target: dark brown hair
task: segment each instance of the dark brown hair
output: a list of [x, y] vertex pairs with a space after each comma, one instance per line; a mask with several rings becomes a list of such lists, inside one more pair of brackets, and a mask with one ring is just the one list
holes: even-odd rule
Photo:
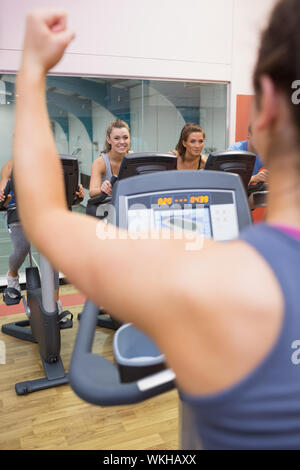
[[107, 137], [110, 137], [111, 134], [113, 129], [115, 128], [119, 129], [124, 128], [126, 128], [130, 134], [130, 130], [128, 124], [124, 121], [123, 121], [118, 118], [112, 122], [111, 123], [108, 128], [107, 128], [105, 141], [104, 148], [102, 151], [102, 153], [107, 153], [111, 150], [111, 146], [107, 140]]
[[184, 161], [186, 150], [186, 149], [183, 144], [183, 142], [186, 142], [190, 134], [194, 132], [199, 132], [203, 134], [203, 138], [205, 139], [205, 133], [203, 129], [200, 125], [192, 123], [187, 123], [183, 128], [181, 132], [179, 140], [176, 146], [176, 150]]
[[262, 35], [261, 43], [253, 78], [254, 86], [257, 98], [258, 107], [259, 105], [261, 92], [260, 79], [264, 74], [270, 77], [277, 89], [281, 90], [285, 94], [290, 105], [291, 113], [295, 125], [300, 129], [300, 105], [296, 105], [292, 103], [292, 95], [294, 91], [292, 87], [293, 82], [300, 79], [300, 4], [299, 0], [280, 0], [274, 8], [268, 25]]

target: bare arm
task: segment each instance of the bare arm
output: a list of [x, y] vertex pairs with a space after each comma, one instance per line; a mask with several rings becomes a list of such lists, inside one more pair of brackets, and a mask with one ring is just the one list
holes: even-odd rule
[[[162, 325], [177, 300], [173, 297], [169, 308], [166, 304], [174, 287], [175, 253], [184, 248], [184, 243], [179, 241], [173, 245], [166, 241], [102, 240], [96, 235], [105, 230], [105, 225], [83, 215], [69, 212], [66, 205], [62, 172], [49, 124], [45, 98], [45, 75], [48, 70], [62, 54], [71, 35], [65, 32], [65, 17], [61, 15], [47, 16], [47, 25], [38, 13], [28, 17], [23, 59], [17, 82], [17, 96], [15, 137], [14, 148], [14, 161], [16, 185], [20, 195], [31, 194], [30, 198], [20, 197], [19, 208], [22, 224], [28, 237], [42, 253], [94, 302], [108, 307], [119, 316], [135, 322], [147, 330], [152, 329], [152, 321], [157, 317]], [[51, 24], [53, 24], [64, 32], [52, 33]], [[147, 293], [143, 292], [144, 283], [148, 286]], [[144, 320], [140, 321], [138, 316], [142, 311]], [[159, 306], [165, 310], [165, 315], [161, 314]], [[162, 284], [161, 279], [167, 279], [166, 283]], [[29, 146], [28, 135], [32, 136]], [[127, 292], [130, 284], [132, 293]], [[157, 272], [162, 274], [158, 280]], [[36, 130], [32, 135], [31, 128]], [[73, 262], [76, 252], [76, 263]], [[144, 258], [141, 253], [147, 253]], [[34, 192], [32, 186], [34, 180]]]
[[[4, 201], [5, 197], [4, 194], [4, 190], [9, 179], [11, 177], [13, 165], [13, 160], [11, 159], [9, 160], [8, 160], [2, 168], [1, 171], [0, 191], [0, 202]], [[9, 202], [10, 196], [8, 196], [8, 198], [7, 202]]]
[[9, 159], [2, 168], [1, 171], [1, 181], [5, 180], [7, 182], [10, 177], [11, 177], [13, 165], [13, 159]]
[[[150, 335], [165, 353], [169, 363], [176, 373], [178, 381], [185, 390], [191, 393], [205, 393], [216, 390], [233, 382], [256, 363], [270, 346], [277, 332], [277, 323], [270, 326], [270, 312], [277, 313], [280, 322], [280, 299], [276, 282], [263, 261], [242, 243], [229, 244], [225, 247], [213, 242], [207, 244], [207, 248], [197, 252], [186, 252], [186, 240], [126, 240], [126, 233], [116, 230], [114, 239], [105, 238], [105, 225], [87, 216], [68, 212], [65, 200], [62, 172], [48, 121], [45, 99], [45, 73], [58, 61], [70, 39], [71, 35], [65, 28], [65, 18], [62, 14], [48, 15], [44, 18], [41, 14], [29, 17], [28, 21], [23, 60], [17, 83], [17, 98], [14, 161], [17, 190], [22, 195], [31, 194], [30, 200], [26, 197], [21, 197], [19, 206], [22, 224], [28, 237], [41, 252], [95, 303], [103, 305], [117, 317], [124, 321], [131, 321]], [[238, 269], [241, 259], [248, 264], [247, 273]], [[254, 280], [262, 273], [264, 282]], [[265, 299], [265, 290], [269, 291], [269, 301]], [[254, 309], [258, 301], [261, 309]], [[32, 180], [36, 185], [32, 191]]]

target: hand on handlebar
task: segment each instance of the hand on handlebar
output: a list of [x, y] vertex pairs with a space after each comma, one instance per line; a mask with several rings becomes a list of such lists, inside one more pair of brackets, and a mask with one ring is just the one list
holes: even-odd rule
[[4, 193], [4, 190], [0, 189], [0, 202], [1, 202], [5, 201], [6, 197]]
[[84, 191], [82, 184], [79, 184], [78, 187], [78, 189], [75, 194], [76, 195], [76, 199], [77, 198], [83, 199], [85, 194]]
[[100, 190], [101, 188], [101, 192], [103, 192], [107, 194], [107, 195], [111, 195], [112, 193], [112, 186], [109, 180], [105, 180], [102, 184]]
[[250, 184], [252, 184], [262, 182], [267, 183], [269, 174], [268, 170], [264, 169], [263, 169], [255, 175], [251, 177]]
[[8, 194], [6, 198], [4, 194], [3, 197], [0, 195], [0, 202], [2, 205], [2, 207], [6, 207], [11, 200], [12, 198], [10, 194], [9, 195]]
[[[6, 193], [5, 195], [5, 191], [8, 181], [6, 180], [2, 180], [0, 183], [0, 203], [1, 203], [5, 206], [9, 203], [11, 199], [11, 195]], [[4, 203], [5, 201], [5, 204], [2, 203]]]

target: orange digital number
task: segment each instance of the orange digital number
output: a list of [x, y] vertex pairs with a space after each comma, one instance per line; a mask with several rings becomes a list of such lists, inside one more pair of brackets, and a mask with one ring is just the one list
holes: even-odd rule
[[209, 201], [209, 196], [191, 196], [190, 201], [190, 203], [195, 204], [193, 203], [205, 204], [203, 203], [208, 203]]
[[172, 198], [170, 197], [167, 197], [163, 198], [159, 198], [158, 200], [158, 204], [159, 206], [164, 205], [171, 205], [172, 203]]

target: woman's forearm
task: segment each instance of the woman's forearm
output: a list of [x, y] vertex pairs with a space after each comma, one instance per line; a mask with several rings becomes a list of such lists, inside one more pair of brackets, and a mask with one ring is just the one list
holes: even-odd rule
[[9, 159], [2, 168], [1, 171], [1, 181], [7, 181], [11, 176], [13, 164], [12, 159]]
[[100, 195], [101, 191], [100, 187], [99, 189], [97, 189], [91, 188], [89, 191], [89, 197], [92, 198], [96, 196]]

